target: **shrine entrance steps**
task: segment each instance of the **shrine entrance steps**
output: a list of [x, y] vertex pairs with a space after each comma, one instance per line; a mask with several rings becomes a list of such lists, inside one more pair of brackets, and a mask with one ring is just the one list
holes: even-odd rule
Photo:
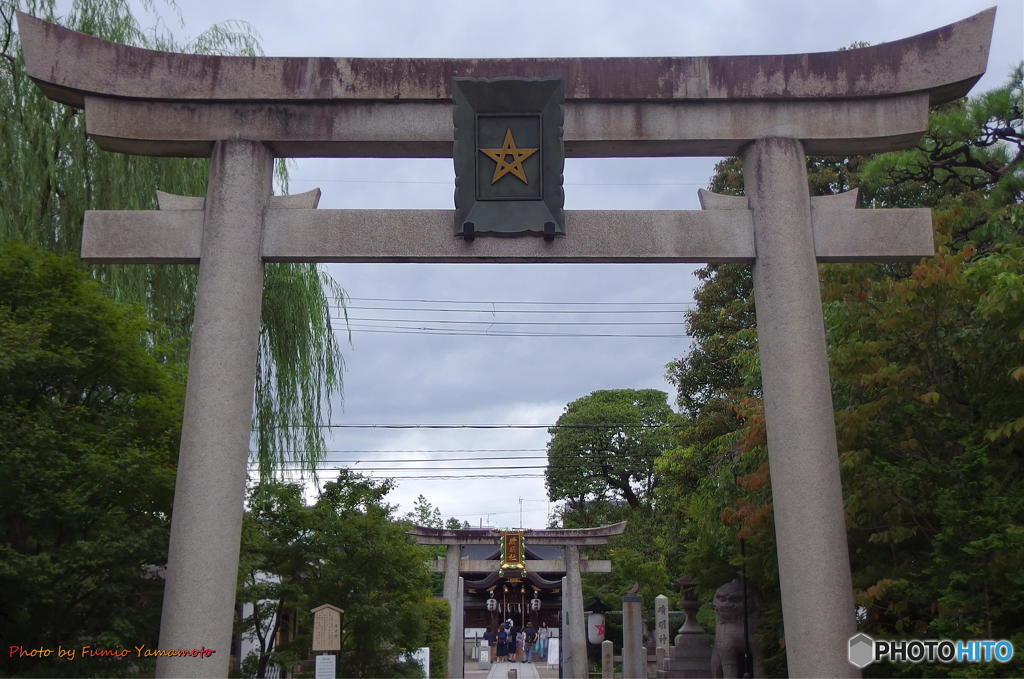
[[464, 676], [468, 679], [508, 679], [510, 670], [516, 670], [516, 679], [558, 679], [558, 666], [549, 666], [545, 663], [498, 662], [492, 664], [489, 670], [483, 669], [470, 669], [471, 665], [478, 664], [467, 660]]

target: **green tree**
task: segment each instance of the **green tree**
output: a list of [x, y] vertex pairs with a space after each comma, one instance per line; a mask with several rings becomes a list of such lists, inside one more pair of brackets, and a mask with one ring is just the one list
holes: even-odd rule
[[[584, 597], [597, 596], [614, 607], [634, 584], [639, 584], [647, 610], [653, 610], [654, 597], [663, 592], [668, 583], [659, 537], [664, 532], [655, 505], [655, 461], [674, 444], [674, 429], [678, 419], [667, 403], [667, 395], [660, 390], [598, 390], [568, 404], [554, 427], [549, 430], [547, 481], [549, 499], [565, 503], [557, 512], [558, 523], [567, 528], [585, 528], [627, 521], [625, 532], [608, 546], [589, 549], [589, 557], [611, 559], [612, 574], [585, 575], [583, 581]], [[608, 634], [615, 639], [620, 632], [614, 620]]]
[[[932, 206], [938, 255], [915, 264], [824, 265], [820, 268], [855, 591], [865, 630], [878, 636], [978, 638], [1012, 638], [1019, 645], [1024, 521], [1021, 452], [1024, 436], [1024, 258], [1022, 74], [1018, 68], [1007, 86], [969, 101], [950, 104], [932, 113], [928, 132], [915, 150], [865, 159], [808, 159], [812, 195], [861, 187], [861, 202], [870, 207]], [[765, 602], [765, 645], [775, 672], [784, 672], [779, 609], [771, 503], [755, 337], [743, 313], [751, 298], [734, 268], [708, 268], [688, 324], [697, 332], [694, 351], [668, 367], [691, 425], [680, 437], [680, 446], [659, 459], [658, 503], [676, 527], [667, 537], [678, 545], [668, 559], [700, 582], [705, 596], [744, 566]], [[1019, 665], [871, 666], [867, 675], [1014, 675]], [[713, 184], [741, 193], [737, 159], [721, 164]], [[736, 538], [745, 538], [747, 558], [741, 560]]]
[[[188, 45], [178, 47], [168, 33], [149, 33], [140, 27], [125, 0], [75, 0], [66, 16], [55, 17], [55, 0], [2, 0], [0, 8], [0, 103], [5, 113], [0, 132], [0, 240], [15, 239], [43, 246], [59, 254], [79, 252], [84, 211], [88, 209], [156, 209], [154, 189], [189, 195], [205, 195], [209, 160], [139, 157], [100, 151], [86, 136], [82, 111], [48, 101], [25, 74], [14, 21], [15, 8], [101, 38], [149, 48], [227, 54], [255, 54], [260, 50], [254, 35], [244, 24], [232, 23], [213, 27]], [[330, 302], [343, 300], [342, 290], [312, 264], [271, 264], [266, 267], [255, 408], [257, 457], [263, 477], [286, 459], [304, 460], [312, 470], [325, 451], [320, 425], [330, 417], [330, 397], [341, 393], [342, 358], [330, 324]], [[151, 317], [160, 321], [153, 340], [181, 370], [187, 357], [195, 294], [196, 266], [162, 265], [96, 265], [89, 269], [115, 299], [141, 304]], [[279, 166], [279, 177], [287, 187], [284, 165]]]
[[430, 648], [430, 669], [429, 676], [434, 677], [444, 677], [447, 672], [449, 625], [451, 612], [449, 603], [445, 599], [439, 598], [431, 598], [426, 600], [424, 620], [424, 645]]
[[[470, 528], [469, 522], [461, 522], [454, 517], [449, 517], [446, 521], [442, 520], [440, 508], [434, 506], [424, 495], [419, 494], [415, 500], [413, 509], [404, 515], [403, 520], [410, 526], [420, 526], [439, 529], [443, 528], [453, 530]], [[446, 555], [446, 548], [442, 545], [424, 547], [426, 556], [432, 561]], [[443, 590], [444, 575], [440, 572], [432, 572], [431, 577], [431, 591], [439, 595]], [[432, 658], [431, 665], [435, 664]]]
[[[138, 309], [112, 302], [70, 257], [61, 258], [18, 243], [0, 244], [0, 457], [5, 469], [0, 488], [0, 639], [25, 648], [131, 648], [138, 643], [156, 647], [162, 589], [161, 571], [166, 557], [182, 401], [180, 382], [157, 358], [149, 341], [152, 325]], [[123, 660], [16, 658], [4, 652], [0, 673], [7, 675], [76, 676], [121, 674], [130, 670]]]
[[288, 667], [307, 660], [311, 640], [311, 617], [307, 611], [327, 602], [344, 610], [342, 649], [339, 659], [339, 675], [355, 677], [405, 676], [417, 670], [404, 660], [404, 654], [422, 645], [428, 636], [424, 626], [430, 581], [423, 549], [407, 540], [405, 522], [396, 520], [384, 499], [393, 486], [390, 481], [379, 482], [348, 472], [342, 472], [336, 480], [328, 483], [312, 506], [303, 503], [301, 485], [267, 481], [250, 489], [243, 539], [238, 601], [258, 603], [253, 614], [240, 621], [241, 633], [258, 641], [270, 639], [285, 614], [296, 616], [298, 635], [278, 648], [266, 643], [254, 670], [262, 673], [270, 662]]
[[439, 508], [432, 505], [425, 495], [419, 494], [415, 500], [413, 509], [405, 514], [405, 519], [413, 525], [417, 525], [432, 528], [442, 528], [443, 522], [441, 513]]
[[[861, 173], [868, 197], [877, 203], [908, 201], [932, 206], [939, 254], [901, 271], [836, 267], [824, 278], [841, 458], [843, 468], [857, 599], [866, 611], [866, 630], [904, 636], [1023, 639], [1019, 623], [1024, 542], [1024, 468], [1021, 455], [1024, 445], [1024, 313], [1024, 205], [1024, 74], [1019, 67], [1006, 87], [936, 111], [918, 149], [875, 157]], [[1015, 675], [1024, 667], [1017, 658], [1009, 665], [907, 667], [898, 665], [876, 669], [886, 673]]]
[[554, 501], [567, 501], [570, 510], [576, 510], [594, 501], [623, 502], [634, 508], [651, 506], [655, 482], [654, 463], [657, 456], [672, 445], [670, 428], [675, 416], [667, 402], [667, 393], [655, 390], [598, 390], [568, 404], [553, 428], [549, 429], [547, 484], [549, 498]]
[[240, 584], [237, 599], [252, 606], [253, 610], [240, 621], [240, 633], [256, 645], [256, 658], [242, 658], [245, 674], [264, 678], [272, 658], [278, 658], [276, 643], [282, 625], [295, 606], [306, 604], [305, 589], [313, 527], [310, 523], [300, 485], [264, 482], [250, 488], [247, 499], [247, 510], [244, 521], [239, 571]]

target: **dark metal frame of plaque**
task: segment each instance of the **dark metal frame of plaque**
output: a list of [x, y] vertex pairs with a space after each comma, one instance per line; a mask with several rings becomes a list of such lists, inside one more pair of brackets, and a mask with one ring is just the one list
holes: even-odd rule
[[481, 79], [456, 77], [452, 86], [454, 133], [453, 155], [456, 179], [454, 233], [470, 241], [477, 235], [511, 236], [538, 235], [550, 240], [564, 235], [563, 192], [564, 150], [562, 135], [564, 92], [562, 78], [509, 78]]

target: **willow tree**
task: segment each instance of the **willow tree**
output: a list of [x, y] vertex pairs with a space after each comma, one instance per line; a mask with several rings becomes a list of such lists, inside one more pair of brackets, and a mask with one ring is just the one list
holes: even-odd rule
[[[244, 23], [215, 25], [186, 46], [178, 45], [166, 30], [143, 30], [124, 0], [75, 0], [67, 15], [56, 17], [55, 0], [0, 0], [0, 55], [0, 105], [5, 113], [0, 125], [0, 240], [16, 239], [60, 253], [78, 253], [81, 244], [83, 215], [86, 209], [156, 209], [155, 189], [186, 195], [205, 195], [209, 159], [152, 158], [103, 152], [86, 136], [83, 112], [45, 99], [25, 73], [13, 18], [15, 8], [106, 40], [154, 49], [205, 53], [254, 55], [261, 53], [256, 36]], [[302, 461], [311, 471], [323, 456], [324, 444], [320, 426], [330, 412], [330, 397], [341, 392], [342, 357], [330, 324], [329, 302], [343, 299], [343, 292], [332, 279], [311, 264], [271, 264], [266, 267], [254, 417], [256, 450], [261, 477], [271, 476], [287, 460]], [[185, 371], [198, 270], [190, 265], [132, 265], [97, 265], [90, 270], [114, 299], [141, 304], [162, 328], [151, 338], [156, 346], [166, 347], [166, 359]], [[287, 174], [283, 162], [278, 162], [277, 184], [287, 192]]]

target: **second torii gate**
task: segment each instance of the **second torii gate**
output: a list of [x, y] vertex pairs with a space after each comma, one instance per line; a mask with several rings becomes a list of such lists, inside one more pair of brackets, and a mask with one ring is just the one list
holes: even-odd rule
[[[581, 572], [611, 572], [610, 561], [601, 560], [589, 561], [582, 552], [585, 548], [606, 544], [611, 537], [622, 535], [627, 523], [621, 523], [585, 529], [522, 530], [523, 538], [530, 544], [562, 547], [563, 555], [559, 563], [525, 560], [524, 564], [528, 572], [564, 571], [562, 594], [562, 677], [587, 677], [588, 668]], [[469, 545], [497, 545], [499, 531], [488, 529], [449, 530], [415, 526], [409, 532], [420, 545], [445, 545], [447, 554], [435, 564], [435, 569], [444, 573], [444, 597], [450, 603], [448, 677], [464, 677], [463, 647], [462, 572], [499, 572], [500, 561], [468, 561], [462, 553], [462, 547]]]
[[[855, 210], [851, 198], [810, 199], [804, 156], [874, 153], [912, 146], [926, 129], [929, 106], [963, 96], [985, 71], [994, 15], [992, 8], [955, 24], [900, 41], [840, 52], [770, 56], [579, 59], [380, 59], [223, 57], [154, 52], [101, 41], [19, 13], [19, 27], [27, 72], [50, 98], [85, 109], [87, 133], [105, 150], [137, 154], [213, 158], [206, 199], [166, 199], [158, 212], [88, 212], [81, 256], [91, 262], [199, 262], [199, 277], [161, 630], [160, 648], [212, 647], [217, 659], [161, 658], [159, 676], [226, 676], [244, 493], [264, 262], [753, 262], [754, 288], [789, 672], [793, 676], [856, 676], [845, 655], [854, 627], [853, 604], [825, 340], [816, 265], [823, 261], [910, 261], [933, 254], [929, 210]], [[315, 196], [292, 200], [270, 197], [273, 157], [452, 157], [452, 77], [562, 77], [565, 87], [565, 156], [615, 157], [741, 154], [747, 197], [734, 202], [704, 196], [704, 211], [567, 211], [564, 238], [456, 238], [451, 210], [315, 210]]]

